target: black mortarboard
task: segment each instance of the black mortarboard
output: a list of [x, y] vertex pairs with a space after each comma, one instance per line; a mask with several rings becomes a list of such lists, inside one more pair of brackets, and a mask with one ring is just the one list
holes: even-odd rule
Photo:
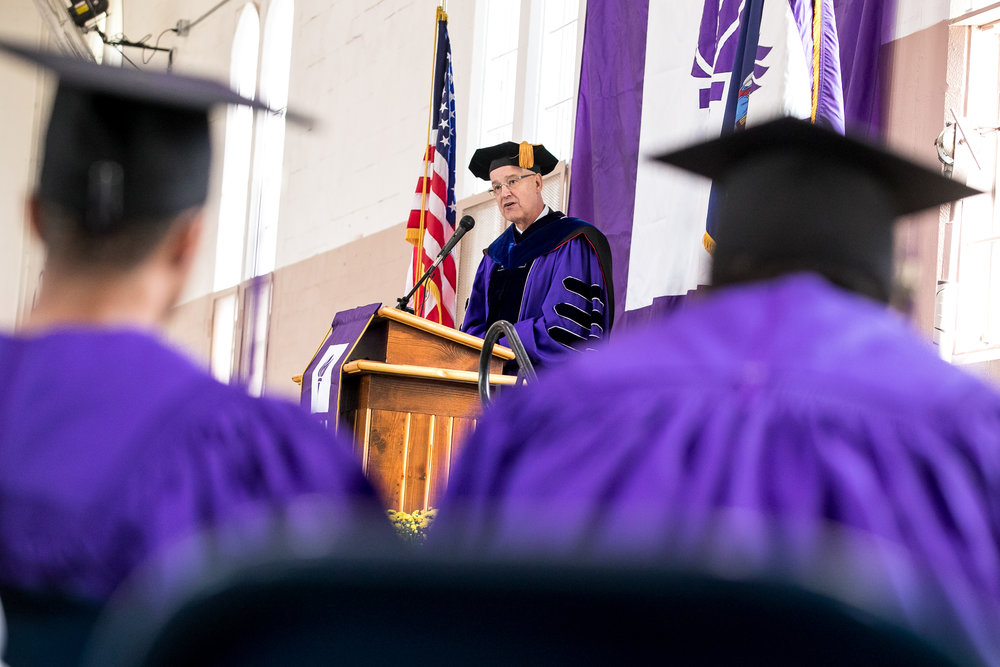
[[[95, 232], [105, 231], [122, 222], [165, 218], [206, 201], [210, 169], [209, 108], [219, 104], [237, 104], [271, 112], [264, 103], [243, 97], [221, 83], [194, 77], [105, 66], [0, 40], [0, 49], [52, 70], [60, 80], [50, 114], [37, 196], [45, 202], [57, 204], [77, 215], [88, 230]], [[292, 114], [292, 121], [302, 121], [303, 117]]]
[[559, 162], [543, 145], [539, 144], [534, 145], [527, 142], [516, 143], [508, 141], [492, 146], [476, 150], [469, 164], [469, 169], [476, 177], [489, 181], [491, 172], [495, 169], [505, 166], [518, 166], [544, 175], [550, 173]]
[[740, 272], [749, 265], [812, 266], [860, 274], [883, 299], [888, 297], [892, 281], [893, 223], [897, 217], [979, 193], [930, 169], [864, 141], [846, 137], [803, 120], [783, 118], [661, 155], [655, 159], [716, 180], [722, 191], [710, 214], [714, 239], [713, 282], [726, 282], [718, 279], [735, 266]]

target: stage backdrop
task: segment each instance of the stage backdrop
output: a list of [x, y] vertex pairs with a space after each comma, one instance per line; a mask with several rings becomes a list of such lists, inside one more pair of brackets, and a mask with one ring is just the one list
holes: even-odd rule
[[594, 223], [608, 236], [613, 248], [617, 311], [616, 324], [635, 324], [672, 307], [689, 291], [706, 282], [709, 256], [702, 242], [712, 186], [707, 181], [649, 161], [649, 155], [730, 130], [741, 122], [750, 125], [780, 115], [794, 115], [857, 133], [877, 133], [880, 121], [880, 80], [895, 7], [894, 0], [707, 0], [703, 2], [665, 3], [628, 0], [588, 2], [576, 126], [569, 213]]

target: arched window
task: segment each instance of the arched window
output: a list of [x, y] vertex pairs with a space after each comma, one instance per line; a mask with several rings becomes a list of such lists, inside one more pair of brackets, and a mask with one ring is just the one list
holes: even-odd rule
[[989, 194], [963, 200], [952, 205], [940, 228], [935, 333], [942, 357], [994, 378], [1000, 377], [1000, 218], [1000, 199], [996, 196], [1000, 181], [1000, 134], [996, 131], [1000, 108], [1000, 17], [995, 6], [979, 2], [980, 8], [967, 12], [957, 11], [961, 16], [951, 29], [950, 39], [962, 47], [949, 52], [949, 90], [956, 90], [943, 115], [948, 122], [939, 139], [939, 153], [952, 175]]
[[515, 115], [515, 99], [517, 92], [517, 73], [520, 29], [520, 4], [502, 0], [487, 0], [483, 8], [485, 16], [485, 51], [482, 63], [482, 110], [479, 136], [481, 145], [492, 145], [512, 138]]
[[531, 90], [525, 96], [535, 117], [527, 117], [525, 123], [525, 133], [546, 144], [553, 154], [567, 161], [571, 159], [576, 107], [576, 97], [579, 79], [580, 24], [581, 3], [577, 0], [546, 0], [540, 7], [536, 2], [532, 9], [540, 13], [540, 31], [536, 38], [538, 42], [538, 59], [537, 77]]
[[[218, 379], [227, 383], [233, 376], [237, 362], [236, 357], [237, 326], [239, 309], [239, 293], [237, 287], [244, 277], [244, 252], [253, 132], [253, 111], [243, 106], [230, 106], [227, 111], [226, 133], [223, 160], [223, 169], [215, 265], [214, 289], [218, 294], [214, 300], [210, 360], [211, 372]], [[259, 15], [253, 4], [248, 3], [240, 11], [231, 52], [230, 86], [243, 96], [254, 97], [256, 92], [260, 31]]]
[[[277, 246], [277, 229], [285, 131], [285, 120], [283, 115], [261, 114], [258, 118], [255, 146], [251, 195], [250, 226], [253, 241], [248, 248], [248, 265], [250, 276], [260, 276], [274, 271]], [[269, 9], [264, 28], [261, 63], [260, 90], [262, 98], [272, 108], [283, 111], [287, 106], [293, 27], [294, 0], [274, 0]]]
[[[483, 44], [475, 50], [474, 57], [480, 65], [474, 71], [470, 101], [471, 137], [466, 149], [468, 159], [475, 148], [509, 140], [542, 143], [556, 156], [568, 162], [571, 157], [582, 38], [582, 16], [585, 6], [580, 0], [532, 0], [516, 3], [505, 0], [479, 0], [477, 7], [477, 37]], [[481, 190], [480, 185], [466, 178], [465, 197]]]
[[[244, 238], [247, 220], [247, 205], [250, 177], [250, 163], [253, 134], [253, 110], [242, 106], [229, 106], [227, 116], [214, 285], [215, 292], [237, 285], [243, 278]], [[242, 95], [253, 98], [256, 92], [260, 30], [259, 16], [255, 7], [249, 3], [241, 9], [231, 52], [230, 86]]]
[[275, 269], [285, 127], [284, 111], [287, 106], [292, 44], [294, 5], [292, 0], [273, 0], [264, 22], [259, 83], [260, 98], [279, 114], [257, 113], [254, 135], [244, 278], [253, 280], [245, 284], [242, 312], [239, 375], [250, 394], [260, 395], [264, 388], [272, 286], [271, 275]]
[[[510, 140], [542, 143], [564, 163], [543, 179], [543, 199], [551, 206], [564, 210], [568, 200], [568, 164], [571, 160], [585, 7], [583, 0], [478, 0], [473, 55], [476, 65], [473, 70], [469, 102], [470, 133], [462, 163], [467, 165], [474, 149]], [[457, 203], [458, 215], [471, 214], [478, 223], [460, 247], [458, 290], [458, 314], [461, 319], [480, 259], [479, 250], [489, 244], [508, 224], [500, 215], [492, 196], [484, 194], [486, 183], [467, 176], [462, 183], [461, 200]]]

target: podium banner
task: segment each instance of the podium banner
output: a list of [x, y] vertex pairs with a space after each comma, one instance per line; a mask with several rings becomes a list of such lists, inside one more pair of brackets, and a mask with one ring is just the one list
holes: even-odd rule
[[338, 313], [334, 318], [329, 332], [304, 371], [302, 378], [300, 405], [311, 413], [316, 415], [331, 430], [337, 431], [340, 399], [341, 370], [354, 347], [382, 305], [381, 303], [374, 303]]

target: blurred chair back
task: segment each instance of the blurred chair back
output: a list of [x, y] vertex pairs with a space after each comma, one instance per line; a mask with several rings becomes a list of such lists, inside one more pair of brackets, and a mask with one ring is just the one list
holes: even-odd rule
[[7, 624], [7, 647], [2, 659], [12, 667], [76, 665], [80, 663], [84, 648], [101, 611], [101, 604], [55, 593], [32, 592], [0, 586], [0, 598]]
[[337, 664], [538, 665], [625, 664], [632, 663], [778, 665], [825, 664], [878, 665], [955, 665], [944, 652], [894, 623], [838, 601], [782, 583], [758, 580], [729, 580], [697, 573], [633, 566], [546, 562], [480, 561], [416, 556], [396, 558], [331, 558], [263, 564], [211, 580], [160, 618], [124, 607], [113, 613], [95, 641], [89, 664], [142, 666], [179, 665], [332, 665]]

